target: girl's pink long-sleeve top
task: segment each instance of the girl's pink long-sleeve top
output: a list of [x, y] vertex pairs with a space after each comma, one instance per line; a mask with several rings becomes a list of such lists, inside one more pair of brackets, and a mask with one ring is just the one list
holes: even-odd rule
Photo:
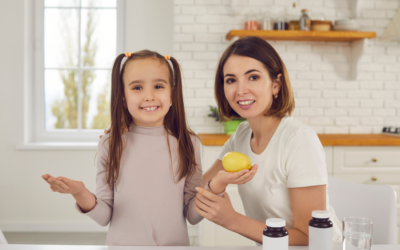
[[[129, 129], [123, 136], [126, 140], [126, 146], [123, 151], [121, 160], [119, 177], [113, 189], [106, 183], [106, 164], [108, 153], [108, 135], [103, 136], [98, 145], [97, 159], [96, 163], [97, 171], [96, 181], [97, 185], [96, 189], [97, 205], [90, 211], [85, 214], [102, 226], [110, 224], [106, 240], [106, 245], [155, 246], [189, 246], [189, 240], [186, 219], [192, 224], [196, 224], [204, 218], [198, 214], [194, 207], [195, 196], [197, 192], [194, 187], [202, 187], [202, 176], [199, 140], [195, 136], [191, 138], [195, 149], [196, 171], [192, 178], [185, 178], [176, 183], [174, 181], [178, 167], [177, 148], [177, 139], [169, 134], [171, 158], [168, 149], [165, 126], [151, 127], [141, 127], [132, 124]], [[78, 204], [75, 205], [78, 211], [83, 213]]]

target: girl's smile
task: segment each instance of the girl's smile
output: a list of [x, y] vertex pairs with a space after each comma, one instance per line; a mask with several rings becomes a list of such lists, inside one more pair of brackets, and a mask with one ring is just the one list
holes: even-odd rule
[[154, 112], [158, 110], [160, 106], [148, 106], [144, 107], [140, 107], [140, 109], [141, 109], [145, 112]]

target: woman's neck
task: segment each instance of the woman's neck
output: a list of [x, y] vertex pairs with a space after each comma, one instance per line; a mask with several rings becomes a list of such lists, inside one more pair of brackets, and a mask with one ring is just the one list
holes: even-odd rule
[[248, 119], [249, 124], [253, 132], [252, 137], [256, 142], [260, 142], [267, 138], [271, 138], [280, 124], [281, 118], [274, 116], [266, 116], [262, 115], [260, 116]]

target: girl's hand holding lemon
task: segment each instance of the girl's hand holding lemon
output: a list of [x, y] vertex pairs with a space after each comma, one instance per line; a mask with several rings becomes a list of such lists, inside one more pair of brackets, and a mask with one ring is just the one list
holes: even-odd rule
[[222, 162], [223, 166], [225, 170], [221, 170], [210, 183], [210, 188], [214, 194], [218, 194], [224, 191], [228, 184], [236, 184], [240, 185], [246, 183], [252, 179], [256, 173], [258, 168], [256, 163], [252, 168], [250, 159], [244, 154], [237, 152], [229, 152], [223, 157]]

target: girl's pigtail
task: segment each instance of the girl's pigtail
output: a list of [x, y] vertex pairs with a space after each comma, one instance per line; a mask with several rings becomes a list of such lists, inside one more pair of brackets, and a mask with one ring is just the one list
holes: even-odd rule
[[171, 132], [177, 139], [178, 143], [179, 161], [179, 171], [178, 181], [184, 177], [191, 178], [195, 172], [197, 164], [195, 160], [195, 153], [194, 146], [191, 140], [190, 136], [195, 135], [188, 127], [186, 123], [185, 110], [183, 99], [182, 80], [180, 67], [178, 63], [174, 57], [169, 57], [173, 67], [173, 76], [172, 97], [173, 97], [171, 109], [172, 113], [172, 117], [175, 118], [173, 122], [166, 123], [166, 125], [172, 126], [168, 128]]
[[123, 145], [122, 136], [124, 129], [128, 127], [129, 125], [128, 117], [126, 117], [126, 113], [124, 107], [126, 106], [124, 94], [124, 88], [122, 80], [123, 70], [121, 70], [121, 63], [126, 54], [119, 54], [115, 60], [112, 71], [111, 98], [110, 107], [111, 119], [111, 123], [109, 141], [109, 150], [107, 164], [108, 165], [107, 172], [107, 182], [112, 189], [115, 182], [118, 178], [119, 174], [119, 167], [123, 149]]

